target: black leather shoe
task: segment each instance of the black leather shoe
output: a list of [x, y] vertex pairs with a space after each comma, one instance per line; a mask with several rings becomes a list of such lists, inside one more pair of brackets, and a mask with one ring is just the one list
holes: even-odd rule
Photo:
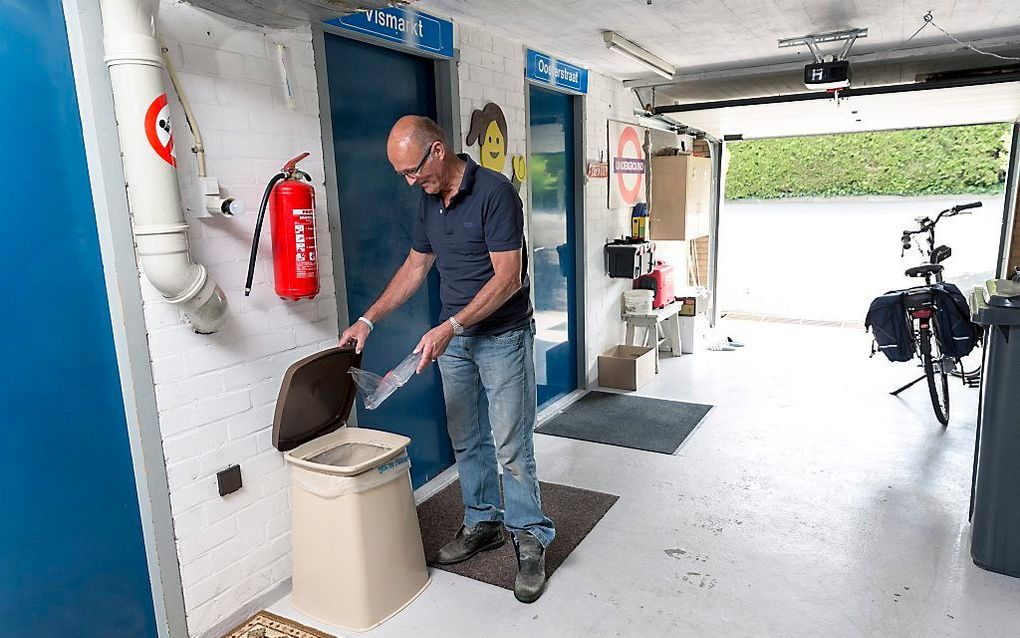
[[461, 528], [454, 540], [442, 547], [434, 561], [439, 564], [446, 565], [458, 563], [466, 560], [480, 552], [500, 548], [505, 542], [502, 523], [495, 521], [479, 523], [469, 530], [465, 525]]
[[519, 570], [515, 583], [514, 595], [522, 603], [534, 603], [542, 594], [546, 585], [545, 564], [545, 549], [535, 536], [527, 532], [522, 532], [514, 540], [517, 554]]

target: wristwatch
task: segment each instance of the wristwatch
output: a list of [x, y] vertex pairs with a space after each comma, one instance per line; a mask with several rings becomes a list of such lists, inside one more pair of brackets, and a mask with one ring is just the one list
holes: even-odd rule
[[464, 327], [454, 318], [456, 317], [450, 317], [448, 321], [450, 322], [453, 328], [454, 335], [458, 336], [462, 335], [464, 331]]

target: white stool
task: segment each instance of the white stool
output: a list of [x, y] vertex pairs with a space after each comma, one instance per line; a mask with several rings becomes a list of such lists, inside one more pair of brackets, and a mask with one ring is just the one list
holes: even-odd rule
[[645, 328], [645, 334], [643, 343], [644, 347], [652, 347], [655, 351], [655, 372], [659, 372], [659, 352], [666, 343], [666, 350], [674, 356], [681, 356], [680, 322], [678, 314], [682, 306], [680, 303], [674, 302], [660, 309], [653, 309], [651, 313], [631, 314], [625, 314], [621, 317], [626, 321], [626, 345], [635, 345], [635, 328]]

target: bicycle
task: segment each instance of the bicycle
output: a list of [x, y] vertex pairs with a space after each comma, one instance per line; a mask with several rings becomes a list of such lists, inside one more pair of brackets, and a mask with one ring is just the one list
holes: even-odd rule
[[904, 306], [909, 316], [924, 372], [922, 376], [892, 392], [896, 396], [921, 381], [926, 379], [932, 405], [937, 419], [944, 427], [948, 425], [950, 407], [949, 376], [960, 378], [966, 387], [977, 387], [980, 380], [980, 366], [972, 371], [964, 371], [959, 360], [942, 354], [942, 342], [937, 321], [932, 321], [939, 309], [932, 290], [933, 280], [937, 283], [943, 283], [943, 262], [952, 255], [951, 247], [935, 244], [935, 227], [943, 218], [968, 213], [970, 209], [982, 207], [981, 201], [968, 204], [954, 206], [939, 213], [934, 220], [926, 216], [915, 220], [919, 225], [919, 229], [903, 231], [901, 257], [913, 246], [915, 235], [925, 235], [926, 247], [917, 242], [919, 250], [926, 260], [924, 264], [906, 269], [905, 275], [909, 277], [924, 277], [925, 285], [904, 290]]

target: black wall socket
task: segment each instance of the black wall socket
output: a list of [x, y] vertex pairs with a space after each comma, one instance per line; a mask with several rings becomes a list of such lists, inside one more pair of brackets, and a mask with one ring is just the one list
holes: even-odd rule
[[219, 495], [222, 496], [235, 492], [242, 487], [242, 479], [239, 465], [235, 464], [217, 473], [217, 478]]

